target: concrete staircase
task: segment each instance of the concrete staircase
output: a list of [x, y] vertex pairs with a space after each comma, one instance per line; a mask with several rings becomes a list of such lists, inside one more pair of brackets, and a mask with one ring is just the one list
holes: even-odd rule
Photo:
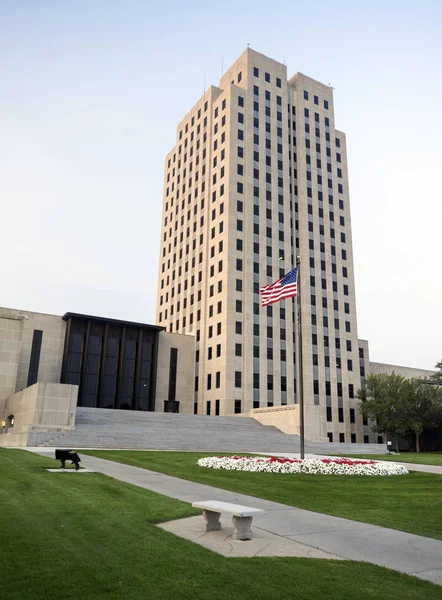
[[[78, 407], [76, 418], [76, 429], [63, 435], [55, 436], [50, 440], [45, 439], [37, 445], [48, 447], [131, 449], [231, 452], [299, 453], [299, 437], [295, 435], [288, 435], [273, 427], [264, 426], [252, 418], [211, 416], [99, 409]], [[350, 444], [316, 444], [306, 440], [306, 452], [327, 454], [380, 452], [385, 453], [385, 446]]]

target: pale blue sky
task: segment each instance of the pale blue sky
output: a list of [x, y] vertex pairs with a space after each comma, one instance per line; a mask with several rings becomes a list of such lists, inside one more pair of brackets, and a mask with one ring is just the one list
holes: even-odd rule
[[359, 336], [369, 339], [372, 360], [429, 368], [442, 358], [442, 191], [442, 1], [375, 0], [369, 3], [340, 0], [223, 3], [86, 0], [69, 3], [56, 0], [0, 0], [0, 305], [57, 314], [71, 311], [154, 323], [164, 157], [175, 141], [175, 127], [203, 92], [205, 70], [207, 85], [219, 83], [222, 59], [226, 69], [250, 43], [251, 47], [287, 64], [289, 77], [298, 70], [335, 88], [336, 125], [347, 133]]

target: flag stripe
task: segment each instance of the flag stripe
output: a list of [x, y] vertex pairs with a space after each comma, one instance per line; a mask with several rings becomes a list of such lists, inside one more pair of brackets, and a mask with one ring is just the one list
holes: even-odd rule
[[280, 279], [267, 286], [260, 287], [260, 291], [262, 298], [262, 307], [279, 301], [285, 298], [297, 296], [297, 269], [294, 269]]
[[294, 289], [285, 291], [285, 290], [278, 293], [275, 291], [267, 297], [263, 296], [262, 301], [262, 307], [279, 301], [288, 297], [295, 297], [297, 294], [297, 290], [295, 285]]
[[282, 296], [291, 295], [292, 293], [297, 291], [297, 287], [295, 283], [294, 285], [290, 286], [286, 286], [286, 290], [285, 288], [276, 289], [270, 292], [266, 292], [262, 293], [262, 297], [266, 299], [266, 298], [271, 297]]

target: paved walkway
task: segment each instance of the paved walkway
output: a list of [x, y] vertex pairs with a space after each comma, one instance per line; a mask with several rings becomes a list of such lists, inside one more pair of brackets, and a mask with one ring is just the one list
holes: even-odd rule
[[[341, 518], [313, 512], [185, 480], [140, 468], [109, 461], [89, 456], [82, 455], [82, 467], [99, 472], [119, 480], [189, 503], [211, 499], [242, 504], [264, 509], [266, 514], [255, 517], [254, 522], [260, 529], [350, 560], [364, 561], [406, 573], [442, 585], [442, 541]], [[37, 448], [32, 450], [46, 456], [53, 453], [53, 449], [45, 448]]]

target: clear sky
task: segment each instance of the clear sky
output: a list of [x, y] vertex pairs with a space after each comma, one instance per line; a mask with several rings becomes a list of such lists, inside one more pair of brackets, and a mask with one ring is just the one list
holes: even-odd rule
[[373, 0], [368, 3], [351, 0], [206, 2], [186, 1], [116, 0], [0, 0], [0, 306], [59, 314], [69, 311], [154, 323], [155, 315], [164, 158], [175, 142], [176, 126], [204, 91], [204, 83], [218, 85], [223, 59], [225, 70], [248, 46], [288, 65], [289, 77], [298, 70], [335, 88], [336, 126], [347, 133], [359, 336], [370, 340], [371, 360], [431, 369], [442, 357], [442, 0]]

